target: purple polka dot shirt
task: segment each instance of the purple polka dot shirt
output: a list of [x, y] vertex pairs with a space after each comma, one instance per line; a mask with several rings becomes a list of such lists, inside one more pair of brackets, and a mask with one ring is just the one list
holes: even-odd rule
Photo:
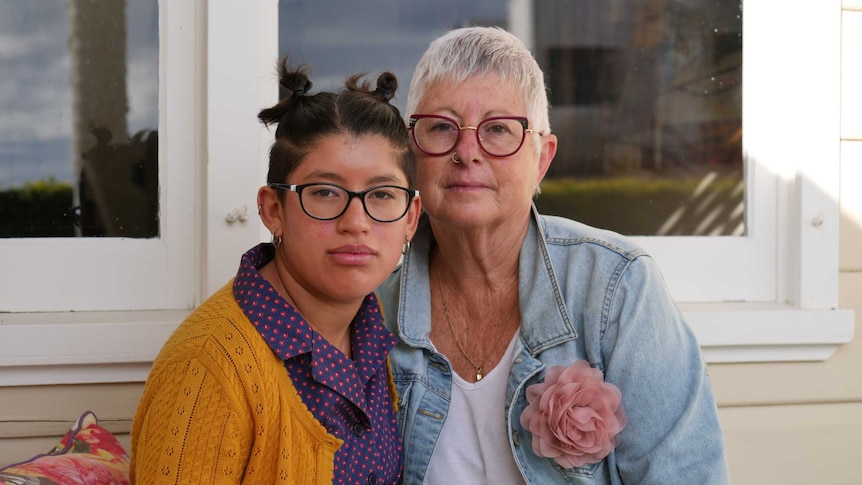
[[331, 434], [345, 442], [335, 454], [333, 484], [395, 484], [401, 472], [401, 446], [387, 382], [386, 357], [397, 340], [384, 326], [377, 298], [373, 293], [366, 296], [352, 323], [353, 361], [317, 333], [289, 303], [283, 299], [258, 270], [275, 257], [272, 244], [262, 243], [244, 254], [233, 285], [234, 295], [240, 306], [272, 349], [282, 360], [302, 400], [315, 417]]

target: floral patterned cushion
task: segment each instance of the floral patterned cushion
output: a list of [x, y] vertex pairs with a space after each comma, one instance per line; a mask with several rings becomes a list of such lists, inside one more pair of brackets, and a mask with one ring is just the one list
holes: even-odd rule
[[94, 413], [87, 411], [76, 422], [72, 428], [54, 448], [46, 454], [38, 455], [24, 462], [13, 464], [0, 469], [0, 485], [129, 485], [129, 460], [126, 452], [113, 434], [100, 426]]

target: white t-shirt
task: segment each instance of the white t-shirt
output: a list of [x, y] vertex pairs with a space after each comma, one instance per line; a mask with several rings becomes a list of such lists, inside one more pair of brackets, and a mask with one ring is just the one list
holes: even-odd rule
[[525, 485], [524, 481], [518, 469], [509, 445], [505, 411], [505, 390], [518, 336], [516, 332], [499, 364], [476, 383], [469, 383], [453, 372], [453, 381], [451, 402], [447, 416], [429, 463], [425, 483], [429, 485], [478, 484], [509, 485]]

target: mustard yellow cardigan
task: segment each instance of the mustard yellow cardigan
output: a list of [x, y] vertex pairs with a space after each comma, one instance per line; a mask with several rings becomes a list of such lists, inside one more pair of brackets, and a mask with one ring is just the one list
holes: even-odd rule
[[[150, 485], [169, 484], [328, 484], [332, 483], [334, 455], [343, 442], [327, 432], [306, 407], [297, 393], [282, 362], [274, 353], [235, 301], [231, 282], [217, 292], [193, 312], [177, 329], [163, 347], [152, 367], [133, 423], [130, 472], [132, 484]], [[397, 402], [390, 370], [389, 376], [393, 407]]]

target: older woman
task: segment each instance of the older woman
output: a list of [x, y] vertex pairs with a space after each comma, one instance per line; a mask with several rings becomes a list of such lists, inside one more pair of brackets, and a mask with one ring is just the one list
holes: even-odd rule
[[708, 377], [697, 342], [668, 293], [656, 264], [644, 251], [622, 236], [561, 218], [538, 215], [531, 201], [556, 152], [557, 139], [550, 131], [543, 73], [519, 39], [501, 29], [477, 27], [454, 30], [434, 41], [418, 63], [406, 104], [417, 157], [417, 180], [426, 211], [403, 265], [379, 289], [388, 324], [400, 338], [391, 356], [399, 399], [398, 421], [404, 442], [404, 483], [481, 483], [506, 484], [595, 483], [716, 484], [729, 482], [722, 435]]

